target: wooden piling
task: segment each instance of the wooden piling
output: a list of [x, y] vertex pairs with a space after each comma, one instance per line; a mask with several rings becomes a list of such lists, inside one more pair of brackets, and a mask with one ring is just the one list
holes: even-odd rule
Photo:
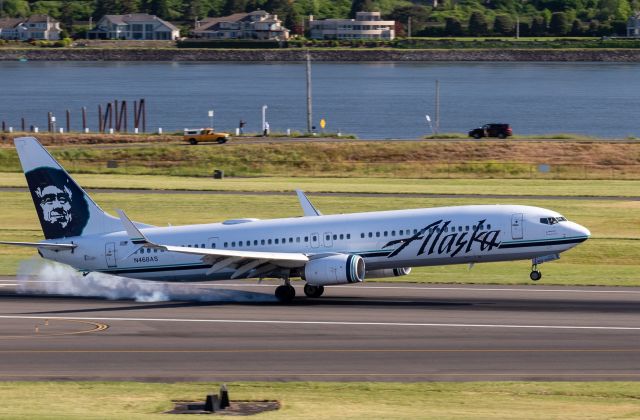
[[101, 134], [102, 133], [104, 132], [103, 117], [102, 106], [100, 105], [98, 105], [98, 126], [99, 126], [98, 130]]
[[71, 130], [70, 129], [70, 110], [67, 109], [66, 112], [66, 131], [68, 134]]

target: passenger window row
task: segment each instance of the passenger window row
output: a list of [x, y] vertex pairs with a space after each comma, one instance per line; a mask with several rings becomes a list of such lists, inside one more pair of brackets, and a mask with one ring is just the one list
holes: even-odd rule
[[[270, 245], [283, 245], [303, 242], [308, 244], [309, 240], [309, 235], [302, 237], [295, 237], [268, 239], [243, 240], [239, 241], [224, 242], [224, 248], [244, 247]], [[418, 229], [400, 229], [398, 230], [370, 232], [360, 234], [361, 238], [370, 238], [391, 237], [413, 235], [418, 234]], [[469, 226], [462, 226], [435, 227], [430, 229], [429, 233], [436, 233], [440, 232], [451, 233], [476, 230], [477, 225]], [[351, 236], [348, 232], [347, 234], [329, 234], [325, 235], [325, 241], [347, 240], [351, 240]], [[541, 218], [539, 222], [547, 224], [553, 224], [567, 220], [563, 217], [557, 217], [555, 218]], [[142, 248], [135, 253], [143, 254], [152, 252], [157, 253], [159, 249]], [[194, 244], [182, 245], [183, 247], [196, 248], [206, 248], [206, 244], [202, 243], [200, 244]], [[311, 240], [316, 243], [319, 237], [312, 235]], [[216, 243], [211, 243], [209, 248], [216, 249]], [[491, 230], [491, 224], [486, 224], [486, 230]], [[478, 230], [485, 230], [485, 225], [480, 225]], [[159, 252], [165, 252], [163, 249]]]
[[[429, 233], [445, 232], [449, 232], [453, 233], [457, 231], [458, 232], [468, 231], [473, 230], [475, 231], [478, 226], [476, 225], [470, 226], [457, 226], [457, 229], [455, 226], [439, 227], [430, 228]], [[396, 237], [396, 230], [392, 230], [389, 231], [361, 233], [360, 237], [363, 238], [367, 237], [370, 238], [377, 237], [375, 238], [384, 237]], [[414, 235], [418, 233], [418, 229], [401, 229], [397, 231], [397, 236], [405, 236], [413, 234]], [[481, 224], [478, 230], [485, 230], [485, 225]], [[486, 230], [491, 230], [491, 224], [486, 224]]]

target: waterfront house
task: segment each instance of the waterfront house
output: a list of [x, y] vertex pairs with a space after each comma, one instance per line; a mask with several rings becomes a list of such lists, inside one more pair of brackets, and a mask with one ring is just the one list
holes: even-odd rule
[[640, 12], [637, 12], [627, 20], [627, 37], [640, 37]]
[[61, 31], [60, 22], [47, 15], [33, 15], [26, 18], [10, 18], [0, 19], [0, 39], [25, 41], [28, 40], [59, 40]]
[[243, 39], [266, 40], [287, 40], [289, 37], [290, 30], [282, 26], [282, 22], [277, 15], [260, 10], [248, 13], [238, 13], [223, 17], [213, 18], [208, 18], [196, 23], [196, 27], [193, 32], [194, 36], [198, 38], [215, 39]]
[[356, 12], [356, 19], [336, 19], [314, 20], [312, 15], [309, 19], [310, 38], [314, 39], [372, 39], [391, 40], [395, 38], [395, 21], [392, 20], [386, 21], [381, 20], [380, 12]]
[[89, 37], [93, 39], [110, 39], [133, 40], [174, 40], [179, 38], [179, 30], [176, 26], [153, 15], [142, 13], [119, 15], [106, 15], [97, 22], [96, 27], [89, 31]]

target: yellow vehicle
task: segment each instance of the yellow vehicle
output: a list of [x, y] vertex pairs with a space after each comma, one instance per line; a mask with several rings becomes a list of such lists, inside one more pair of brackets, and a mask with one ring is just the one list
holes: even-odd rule
[[220, 144], [225, 143], [229, 140], [231, 134], [222, 132], [215, 132], [213, 128], [202, 128], [198, 129], [185, 129], [184, 132], [183, 140], [188, 141], [190, 144], [195, 145], [199, 142], [216, 142]]

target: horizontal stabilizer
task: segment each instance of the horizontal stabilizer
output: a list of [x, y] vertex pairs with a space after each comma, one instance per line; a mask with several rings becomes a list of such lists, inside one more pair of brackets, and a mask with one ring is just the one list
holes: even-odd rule
[[0, 244], [7, 245], [38, 248], [43, 248], [53, 250], [66, 250], [64, 249], [70, 250], [75, 248], [78, 246], [75, 244], [45, 243], [45, 242], [38, 243], [36, 242], [12, 242], [0, 241]]

